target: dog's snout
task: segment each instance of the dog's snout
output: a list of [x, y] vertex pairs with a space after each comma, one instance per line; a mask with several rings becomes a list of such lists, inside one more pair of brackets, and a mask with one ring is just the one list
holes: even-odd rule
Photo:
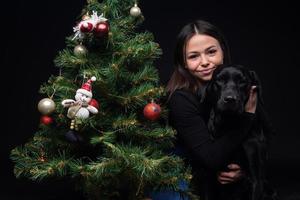
[[226, 103], [228, 103], [235, 102], [237, 98], [234, 96], [229, 95], [229, 96], [224, 97], [223, 101]]

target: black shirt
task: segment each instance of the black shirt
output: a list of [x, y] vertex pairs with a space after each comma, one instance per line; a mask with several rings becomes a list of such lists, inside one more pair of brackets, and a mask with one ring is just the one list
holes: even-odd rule
[[170, 111], [170, 124], [177, 130], [177, 146], [183, 149], [186, 157], [191, 165], [192, 165], [193, 171], [201, 171], [201, 174], [206, 176], [206, 181], [213, 181], [211, 180], [207, 180], [208, 177], [212, 178], [216, 180], [216, 172], [222, 169], [229, 160], [232, 154], [239, 148], [246, 137], [247, 133], [250, 129], [254, 118], [254, 114], [248, 113], [245, 112], [242, 116], [242, 123], [238, 124], [236, 130], [225, 134], [217, 139], [213, 139], [208, 131], [205, 118], [204, 105], [200, 103], [200, 99], [196, 95], [189, 91], [183, 90], [176, 90], [172, 95], [168, 103]]

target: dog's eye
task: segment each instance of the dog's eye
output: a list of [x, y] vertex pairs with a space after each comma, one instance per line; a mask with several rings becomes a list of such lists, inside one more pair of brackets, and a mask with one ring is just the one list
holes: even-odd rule
[[239, 79], [238, 81], [238, 85], [240, 85], [242, 87], [246, 87], [247, 83], [248, 82], [244, 79]]
[[242, 77], [239, 79], [239, 83], [246, 83], [246, 79]]
[[225, 82], [225, 81], [227, 78], [228, 77], [224, 75], [220, 76], [220, 75], [216, 77], [216, 82], [221, 83]]
[[245, 79], [241, 79], [240, 82], [241, 83], [245, 84], [246, 82], [246, 80]]
[[246, 83], [246, 81], [245, 77], [244, 77], [240, 75], [237, 75], [233, 77], [234, 82], [241, 84]]

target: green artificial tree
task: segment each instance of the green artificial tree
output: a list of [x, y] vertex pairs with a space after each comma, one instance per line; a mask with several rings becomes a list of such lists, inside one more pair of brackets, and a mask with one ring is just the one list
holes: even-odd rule
[[127, 199], [141, 199], [146, 197], [145, 192], [161, 188], [171, 188], [178, 191], [178, 181], [183, 180], [189, 182], [191, 177], [189, 169], [185, 167], [182, 159], [170, 153], [176, 133], [167, 123], [167, 110], [163, 100], [165, 96], [164, 88], [159, 85], [159, 78], [157, 70], [153, 65], [155, 60], [161, 55], [161, 50], [151, 33], [137, 29], [144, 19], [136, 0], [104, 0], [100, 3], [96, 0], [88, 0], [74, 28], [74, 34], [66, 38], [66, 48], [59, 52], [55, 60], [55, 65], [58, 69], [57, 75], [52, 75], [46, 83], [42, 84], [40, 92], [44, 97], [38, 104], [38, 108], [41, 113], [41, 122], [37, 131], [32, 138], [25, 144], [14, 148], [11, 153], [11, 159], [15, 162], [14, 171], [16, 177], [24, 177], [36, 181], [44, 181], [55, 178], [64, 178], [71, 179], [91, 199], [123, 199], [121, 191], [126, 190]]

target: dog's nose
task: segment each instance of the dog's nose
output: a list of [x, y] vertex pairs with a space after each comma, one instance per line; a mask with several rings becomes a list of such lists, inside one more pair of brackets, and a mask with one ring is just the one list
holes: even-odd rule
[[229, 103], [234, 102], [236, 101], [236, 97], [234, 96], [225, 96], [227, 97], [223, 97], [225, 98], [223, 99], [225, 103]]

